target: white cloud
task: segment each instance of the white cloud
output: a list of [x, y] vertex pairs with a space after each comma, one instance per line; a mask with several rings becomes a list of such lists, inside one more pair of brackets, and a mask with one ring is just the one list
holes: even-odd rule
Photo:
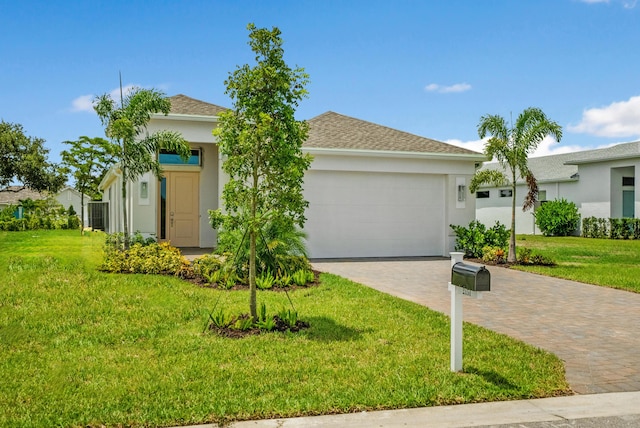
[[444, 86], [432, 83], [424, 87], [425, 91], [431, 92], [446, 93], [455, 93], [464, 92], [469, 90], [473, 87], [469, 84], [465, 83], [459, 83], [448, 86]]
[[614, 102], [607, 106], [600, 108], [594, 108], [583, 111], [582, 119], [580, 123], [576, 125], [571, 125], [566, 128], [571, 132], [584, 133], [603, 137], [616, 138], [622, 137], [624, 138], [640, 136], [640, 96], [635, 96], [626, 101]]
[[[618, 0], [620, 4], [622, 4], [623, 8], [628, 9], [632, 9], [636, 7], [638, 0]], [[588, 4], [593, 4], [604, 3], [608, 4], [611, 3], [611, 0], [579, 0], [580, 2]]]
[[[94, 112], [93, 105], [93, 100], [95, 99], [95, 95], [91, 94], [82, 95], [72, 100], [71, 105], [72, 103], [71, 110], [73, 112]], [[119, 104], [121, 97], [120, 87], [114, 89], [109, 92], [109, 96]], [[135, 89], [140, 87], [139, 85], [129, 84], [122, 88], [122, 94], [125, 98], [129, 94]]]
[[[126, 98], [133, 90], [141, 87], [141, 86], [133, 84], [129, 84], [122, 87], [122, 96]], [[109, 94], [113, 100], [114, 100], [118, 103], [120, 102], [121, 96], [121, 92], [120, 87], [110, 90]]]
[[90, 94], [86, 95], [83, 95], [76, 98], [72, 101], [72, 105], [71, 110], [73, 112], [93, 112], [93, 101], [94, 95]]
[[[560, 145], [551, 137], [546, 137], [538, 146], [534, 153], [533, 153], [528, 157], [537, 157], [567, 153], [591, 149], [586, 147], [576, 146], [564, 146]], [[454, 139], [444, 141], [447, 142], [446, 143], [478, 152], [483, 153], [485, 144], [488, 139], [465, 141]]]

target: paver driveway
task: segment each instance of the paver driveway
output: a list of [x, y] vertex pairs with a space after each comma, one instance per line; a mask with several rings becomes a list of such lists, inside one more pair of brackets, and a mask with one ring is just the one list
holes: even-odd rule
[[[564, 360], [568, 382], [576, 393], [594, 393], [640, 391], [640, 294], [600, 287], [497, 267], [489, 267], [491, 274], [491, 290], [480, 299], [465, 298], [463, 304], [464, 320], [510, 336], [554, 353]], [[371, 260], [343, 261], [314, 260], [313, 267], [320, 271], [333, 273], [398, 297], [413, 301], [449, 315], [450, 311], [450, 292], [446, 289], [450, 276], [450, 261], [430, 259], [400, 260], [391, 261]]]

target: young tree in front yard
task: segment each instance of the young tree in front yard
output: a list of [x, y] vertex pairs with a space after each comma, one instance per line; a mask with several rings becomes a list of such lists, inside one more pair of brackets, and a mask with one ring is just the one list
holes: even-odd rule
[[124, 233], [124, 245], [127, 250], [129, 246], [129, 233], [127, 213], [127, 185], [145, 173], [150, 171], [159, 179], [162, 175], [162, 170], [156, 155], [161, 148], [176, 152], [184, 159], [188, 159], [191, 153], [189, 145], [178, 132], [163, 130], [148, 135], [146, 127], [151, 118], [151, 114], [162, 113], [166, 115], [170, 112], [171, 103], [163, 92], [153, 89], [147, 89], [135, 88], [125, 96], [121, 95], [120, 105], [113, 100], [109, 94], [103, 94], [95, 99], [94, 109], [105, 127], [105, 133], [118, 147], [115, 159], [118, 164], [122, 179], [122, 202]]
[[27, 188], [37, 191], [47, 191], [55, 194], [63, 186], [67, 179], [62, 169], [57, 165], [48, 161], [47, 157], [49, 150], [44, 147], [44, 139], [31, 137], [25, 135], [22, 125], [10, 123], [3, 120], [0, 123], [0, 187], [8, 186], [13, 183], [18, 182]]
[[222, 225], [225, 230], [241, 230], [249, 241], [250, 314], [257, 320], [256, 283], [256, 246], [262, 229], [268, 222], [282, 225], [285, 229], [295, 226], [302, 227], [305, 221], [305, 210], [308, 205], [302, 194], [303, 177], [311, 162], [311, 156], [303, 154], [301, 148], [308, 135], [307, 122], [295, 120], [294, 114], [300, 100], [307, 96], [306, 86], [309, 77], [302, 68], [291, 69], [284, 61], [280, 29], [257, 29], [253, 24], [249, 24], [250, 39], [249, 44], [255, 54], [256, 64], [252, 67], [246, 64], [236, 69], [225, 82], [227, 92], [233, 101], [233, 108], [221, 114], [219, 125], [213, 132], [218, 139], [220, 152], [227, 158], [222, 167], [230, 178], [223, 191], [226, 214], [217, 213], [211, 220], [214, 227]]
[[487, 115], [482, 117], [478, 126], [478, 133], [481, 139], [490, 136], [485, 145], [484, 152], [488, 159], [496, 159], [504, 170], [509, 172], [509, 177], [501, 171], [488, 169], [477, 172], [470, 183], [470, 192], [474, 193], [483, 183], [489, 183], [495, 186], [510, 186], [512, 194], [512, 207], [511, 230], [508, 258], [507, 262], [516, 262], [515, 222], [516, 190], [517, 179], [521, 177], [526, 180], [528, 191], [523, 204], [523, 212], [533, 207], [538, 197], [538, 188], [537, 181], [528, 166], [528, 156], [533, 153], [542, 140], [549, 135], [559, 142], [562, 136], [562, 127], [555, 122], [548, 119], [541, 109], [531, 107], [524, 110], [518, 117], [514, 125], [509, 126], [504, 118], [498, 115]]
[[84, 227], [84, 198], [86, 194], [92, 199], [98, 199], [100, 195], [98, 187], [102, 177], [105, 173], [111, 164], [113, 164], [118, 153], [118, 146], [101, 137], [91, 138], [82, 135], [77, 141], [64, 141], [70, 148], [61, 152], [62, 162], [67, 168], [71, 169], [75, 182], [75, 187], [81, 194], [81, 223]]

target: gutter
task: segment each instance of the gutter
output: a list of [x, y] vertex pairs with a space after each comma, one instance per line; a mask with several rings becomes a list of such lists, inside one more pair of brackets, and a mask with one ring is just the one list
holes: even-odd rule
[[173, 114], [171, 113], [167, 115], [161, 114], [152, 114], [150, 119], [165, 120], [187, 121], [206, 122], [219, 122], [219, 116], [196, 115], [180, 114]]
[[484, 154], [466, 154], [444, 153], [412, 152], [408, 152], [384, 150], [375, 150], [320, 148], [308, 147], [302, 147], [303, 152], [312, 154], [335, 156], [351, 156], [356, 157], [361, 156], [395, 158], [413, 158], [447, 160], [464, 160], [480, 162], [488, 161]]

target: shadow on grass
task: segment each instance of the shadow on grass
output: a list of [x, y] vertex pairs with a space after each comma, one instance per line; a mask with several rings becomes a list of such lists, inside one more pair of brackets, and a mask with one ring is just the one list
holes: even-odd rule
[[516, 390], [519, 388], [513, 384], [507, 379], [494, 371], [487, 371], [478, 369], [475, 367], [471, 366], [464, 368], [464, 372], [470, 374], [474, 374], [479, 376], [483, 378], [488, 382], [493, 384], [501, 388], [512, 390]]
[[351, 341], [360, 340], [363, 333], [368, 333], [374, 330], [370, 328], [357, 329], [338, 324], [333, 319], [326, 317], [305, 317], [304, 320], [308, 322], [311, 327], [307, 336], [309, 339], [323, 342], [342, 341]]

